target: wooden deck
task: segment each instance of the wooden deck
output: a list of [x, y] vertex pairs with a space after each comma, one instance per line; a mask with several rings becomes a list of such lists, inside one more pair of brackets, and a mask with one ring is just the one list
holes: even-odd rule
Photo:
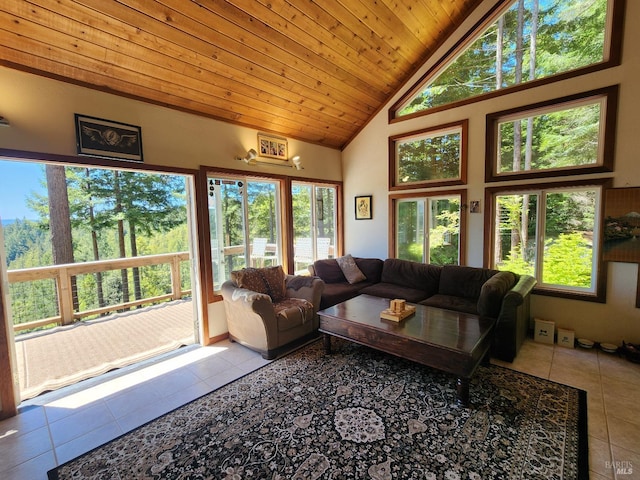
[[79, 322], [73, 325], [54, 328], [48, 331], [16, 336], [16, 355], [22, 401], [48, 391], [55, 390], [110, 371], [145, 360], [195, 342], [195, 313], [190, 299], [169, 302], [124, 313], [111, 314], [98, 320]]

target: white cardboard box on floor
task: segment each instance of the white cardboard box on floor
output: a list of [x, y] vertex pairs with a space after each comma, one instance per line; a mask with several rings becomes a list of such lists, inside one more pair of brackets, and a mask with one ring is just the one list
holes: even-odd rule
[[535, 322], [534, 339], [537, 342], [549, 344], [554, 344], [555, 322], [541, 319], [535, 318]]
[[574, 348], [574, 344], [575, 334], [573, 330], [558, 328], [557, 337], [557, 345], [569, 348]]

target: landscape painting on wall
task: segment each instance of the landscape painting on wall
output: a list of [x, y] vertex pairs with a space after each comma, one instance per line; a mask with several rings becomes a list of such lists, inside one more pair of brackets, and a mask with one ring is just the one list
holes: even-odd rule
[[635, 263], [640, 263], [640, 188], [619, 188], [607, 190], [605, 200], [604, 246], [603, 250], [604, 260], [609, 261]]

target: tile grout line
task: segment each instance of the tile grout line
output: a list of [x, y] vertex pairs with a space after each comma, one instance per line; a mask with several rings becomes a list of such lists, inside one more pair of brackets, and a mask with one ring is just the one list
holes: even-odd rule
[[50, 445], [54, 460], [54, 463], [56, 467], [60, 465], [58, 457], [53, 438], [53, 435], [51, 431], [51, 424], [49, 420], [47, 408], [43, 405], [38, 408], [42, 408], [47, 429], [49, 440]]

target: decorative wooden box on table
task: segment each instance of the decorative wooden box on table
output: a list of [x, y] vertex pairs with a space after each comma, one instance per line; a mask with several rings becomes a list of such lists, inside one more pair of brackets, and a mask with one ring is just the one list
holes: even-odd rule
[[380, 313], [381, 318], [399, 322], [400, 321], [412, 315], [416, 312], [416, 306], [406, 305], [406, 301], [402, 299], [395, 299], [391, 300], [389, 308], [384, 310]]

